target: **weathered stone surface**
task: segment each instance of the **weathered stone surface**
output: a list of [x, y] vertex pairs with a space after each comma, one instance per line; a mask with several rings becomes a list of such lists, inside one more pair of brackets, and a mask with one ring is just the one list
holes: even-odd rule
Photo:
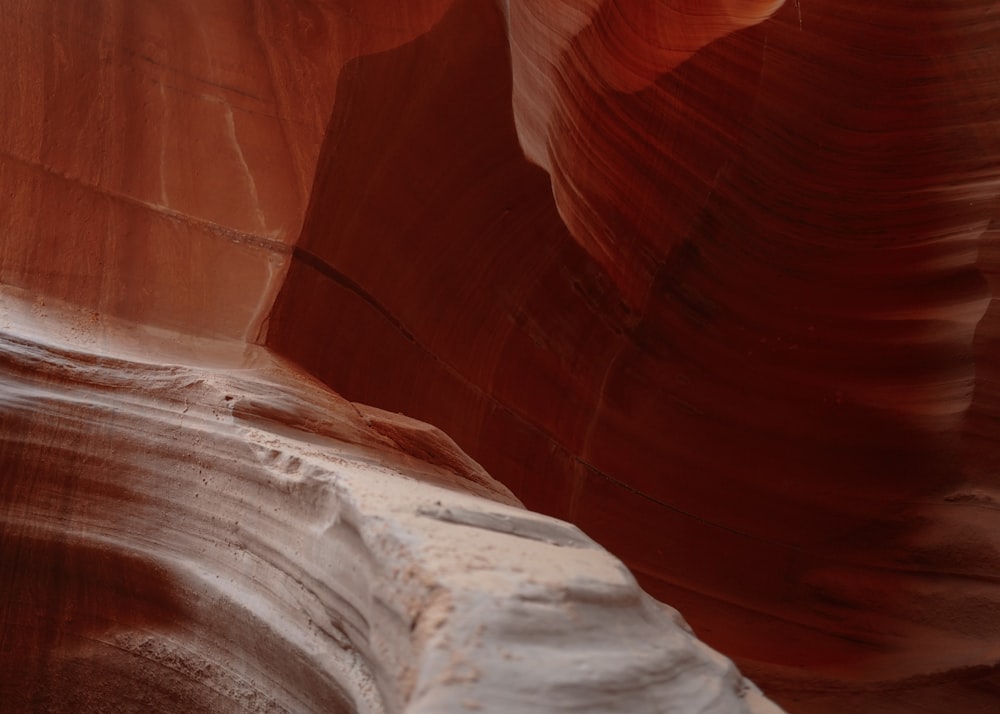
[[78, 310], [24, 303], [7, 291], [0, 312], [0, 497], [0, 578], [4, 595], [0, 621], [0, 696], [5, 711], [341, 711], [382, 712], [549, 711], [776, 712], [727, 660], [694, 639], [678, 615], [641, 591], [626, 567], [570, 524], [528, 512], [438, 430], [402, 416], [349, 403], [262, 347], [167, 334], [96, 317], [82, 326]]
[[[350, 399], [433, 422], [456, 442], [365, 407], [366, 431], [413, 460], [452, 470], [470, 454], [532, 509], [572, 521], [622, 559], [651, 594], [680, 608], [702, 638], [730, 655], [793, 712], [995, 709], [998, 443], [997, 195], [1000, 184], [1000, 18], [991, 3], [680, 0], [460, 0], [207, 2], [183, 5], [119, 0], [15, 0], [0, 21], [0, 107], [0, 281], [43, 299], [66, 299], [100, 321], [111, 315], [189, 335], [265, 344]], [[299, 398], [281, 397], [287, 408], [254, 398], [242, 405], [255, 420], [313, 431], [322, 416], [297, 414]], [[149, 617], [164, 622], [178, 602], [166, 597]], [[44, 559], [62, 564], [65, 551], [42, 544]], [[455, 509], [444, 520], [480, 520]]]

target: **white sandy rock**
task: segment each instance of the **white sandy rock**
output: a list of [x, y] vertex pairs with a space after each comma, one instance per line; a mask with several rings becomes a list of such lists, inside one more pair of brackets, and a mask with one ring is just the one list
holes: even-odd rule
[[[0, 454], [4, 460], [1, 544], [12, 603], [3, 612], [0, 696], [14, 710], [136, 711], [272, 711], [449, 712], [779, 712], [734, 666], [693, 637], [677, 613], [644, 595], [625, 566], [571, 525], [523, 510], [514, 497], [433, 427], [346, 401], [260, 347], [177, 337], [45, 305], [27, 304], [8, 292], [0, 310]], [[33, 646], [45, 652], [41, 658], [17, 656]]]

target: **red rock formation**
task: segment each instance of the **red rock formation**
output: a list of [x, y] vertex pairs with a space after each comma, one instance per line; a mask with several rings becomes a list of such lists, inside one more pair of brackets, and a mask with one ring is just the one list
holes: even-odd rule
[[[725, 22], [674, 47], [666, 34], [663, 54], [614, 64], [609, 48], [635, 47], [619, 33], [640, 3], [581, 4], [575, 16], [564, 5], [512, 4], [508, 13], [514, 72], [514, 116], [507, 109], [508, 78], [497, 20], [484, 4], [460, 3], [428, 34], [395, 52], [359, 59], [343, 77], [298, 252], [272, 318], [269, 341], [348, 394], [439, 423], [532, 507], [575, 520], [624, 558], [654, 594], [681, 605], [703, 635], [775, 680], [799, 670], [835, 681], [886, 681], [995, 661], [989, 646], [999, 625], [992, 614], [997, 433], [990, 413], [990, 289], [983, 277], [996, 208], [1000, 29], [989, 5], [819, 3], [786, 3], [771, 20], [762, 4], [740, 31]], [[529, 157], [551, 171], [555, 206], [514, 147], [516, 129]], [[836, 698], [793, 691], [786, 702], [839, 708]], [[642, 26], [656, 37], [653, 17]]]
[[6, 119], [0, 126], [0, 173], [6, 204], [0, 220], [3, 236], [0, 281], [122, 317], [205, 334], [255, 338], [285, 274], [291, 246], [297, 239], [341, 64], [355, 55], [391, 48], [428, 29], [447, 5], [439, 0], [337, 4], [279, 0], [250, 4], [228, 0], [179, 6], [146, 0], [16, 0], [5, 7], [6, 19], [0, 26], [3, 70], [0, 93]]
[[[8, 120], [0, 126], [0, 281], [103, 313], [188, 333], [266, 342], [348, 397], [437, 424], [533, 509], [571, 520], [623, 559], [652, 594], [680, 608], [702, 636], [759, 676], [791, 711], [911, 711], [914, 706], [994, 706], [988, 687], [996, 659], [996, 505], [999, 313], [994, 306], [1000, 130], [1000, 20], [991, 3], [713, 0], [457, 1], [209, 3], [183, 9], [149, 2], [13, 2], [0, 26], [5, 69], [0, 88]], [[412, 446], [422, 458], [440, 458], [421, 438]], [[65, 552], [45, 545], [45, 562], [62, 563]]]

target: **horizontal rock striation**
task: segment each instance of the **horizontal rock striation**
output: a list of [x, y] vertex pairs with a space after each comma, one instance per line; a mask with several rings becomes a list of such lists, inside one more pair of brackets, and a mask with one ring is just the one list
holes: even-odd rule
[[[354, 60], [343, 73], [297, 255], [273, 312], [267, 341], [352, 398], [417, 415], [441, 426], [533, 508], [573, 520], [622, 557], [652, 593], [680, 607], [702, 635], [784, 690], [861, 687], [905, 689], [926, 674], [982, 666], [965, 683], [993, 677], [997, 549], [993, 495], [1000, 460], [994, 410], [992, 281], [998, 186], [1000, 26], [990, 4], [745, 3], [724, 18], [669, 3], [507, 3], [499, 17], [488, 3], [457, 2], [431, 31], [397, 50]], [[548, 171], [552, 198], [530, 162]], [[671, 40], [687, 22], [693, 31]]]
[[0, 25], [0, 100], [6, 115], [0, 126], [0, 188], [6, 209], [0, 214], [0, 281], [128, 319], [199, 334], [258, 340], [264, 319], [283, 280], [301, 224], [341, 65], [356, 55], [388, 49], [427, 30], [447, 5], [439, 0], [399, 0], [393, 3], [336, 3], [284, 0], [248, 4], [231, 0], [183, 5], [125, 0], [11, 0]]
[[[509, 608], [526, 603], [520, 569], [473, 586], [447, 580], [480, 560], [443, 565], [428, 554], [486, 537], [541, 550], [607, 559], [570, 528], [515, 510], [505, 484], [528, 508], [571, 521], [619, 557], [652, 595], [681, 609], [697, 631], [796, 713], [995, 709], [1000, 428], [998, 262], [1000, 18], [992, 2], [816, 0], [441, 0], [161, 3], [124, 0], [12, 0], [0, 22], [0, 197], [0, 283], [22, 290], [30, 310], [5, 291], [10, 329], [3, 378], [5, 472], [3, 553], [12, 600], [3, 657], [27, 679], [24, 707], [58, 708], [85, 678], [120, 684], [141, 671], [160, 683], [133, 706], [197, 708], [399, 708], [453, 705], [512, 706], [502, 683], [543, 675], [503, 661], [480, 679], [437, 662], [430, 623], [476, 612], [485, 631], [534, 647]], [[596, 629], [573, 633], [561, 619], [550, 640], [595, 653], [597, 638], [636, 637], [663, 617], [609, 564], [608, 577], [574, 605]], [[616, 674], [544, 649], [556, 673], [545, 695], [575, 697], [592, 681], [631, 683], [620, 705], [647, 710], [663, 671], [633, 658]], [[386, 619], [418, 624], [368, 632], [379, 611], [364, 594], [392, 589], [382, 569], [406, 561], [422, 573], [387, 595]], [[401, 503], [400, 473], [491, 501]], [[346, 554], [335, 572], [317, 551], [289, 548], [285, 536]], [[446, 618], [439, 592], [470, 598]], [[72, 324], [55, 317], [54, 300], [76, 305]], [[383, 505], [359, 485], [385, 478]], [[306, 600], [283, 574], [294, 571], [308, 582]], [[720, 693], [740, 681], [719, 663]], [[190, 470], [205, 460], [215, 477], [203, 483]], [[113, 315], [144, 327], [104, 329]], [[335, 627], [312, 613], [341, 611]]]
[[0, 313], [0, 573], [4, 596], [0, 617], [0, 697], [5, 711], [282, 711], [383, 712], [549, 711], [778, 712], [728, 661], [697, 641], [677, 614], [644, 595], [623, 565], [570, 524], [525, 511], [507, 489], [491, 479], [441, 432], [406, 417], [349, 403], [261, 347], [159, 333], [98, 318], [82, 326], [76, 312], [23, 304], [7, 291]]

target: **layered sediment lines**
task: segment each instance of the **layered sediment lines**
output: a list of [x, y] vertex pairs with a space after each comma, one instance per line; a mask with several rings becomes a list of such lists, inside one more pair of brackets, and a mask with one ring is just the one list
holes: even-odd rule
[[[626, 3], [511, 7], [499, 19], [487, 3], [458, 2], [432, 31], [396, 51], [358, 59], [344, 70], [296, 260], [272, 316], [269, 342], [354, 398], [388, 406], [440, 424], [530, 506], [577, 522], [625, 559], [653, 594], [681, 606], [703, 636], [772, 675], [872, 683], [994, 662], [997, 549], [994, 499], [998, 431], [992, 414], [990, 240], [995, 240], [1000, 26], [989, 4], [786, 3], [771, 17], [745, 14], [741, 28], [718, 25], [702, 39], [648, 63], [649, 82], [623, 66], [618, 82], [607, 76], [615, 63], [593, 61], [596, 45], [624, 46], [613, 17]], [[554, 201], [544, 194], [544, 176], [517, 155], [519, 146], [550, 173]], [[502, 55], [510, 40], [513, 79]], [[328, 318], [310, 307], [317, 304], [334, 306]]]
[[[997, 619], [1000, 311], [996, 308], [1000, 124], [1000, 17], [992, 2], [669, 0], [463, 0], [166, 4], [16, 0], [0, 22], [0, 104], [9, 108], [0, 129], [0, 281], [34, 294], [40, 321], [53, 297], [78, 305], [82, 321], [112, 315], [185, 334], [263, 343], [352, 400], [427, 420], [457, 442], [372, 410], [359, 412], [364, 447], [471, 475], [462, 448], [532, 509], [570, 520], [621, 558], [651, 594], [680, 608], [699, 634], [758, 675], [793, 713], [991, 708], [995, 701]], [[71, 563], [91, 560], [109, 611], [126, 611], [146, 585], [112, 585], [111, 572], [131, 571], [158, 596], [123, 626], [199, 620], [220, 595], [164, 555], [148, 558], [131, 544], [100, 553], [97, 542], [17, 531], [16, 542], [36, 545], [46, 570], [13, 587], [22, 599], [49, 589], [57, 572], [78, 590], [88, 581]], [[347, 403], [326, 396], [303, 425], [297, 411], [317, 386], [293, 386], [280, 397], [248, 376], [255, 429], [310, 432]], [[10, 441], [25, 455], [40, 447], [17, 436], [67, 387], [24, 386], [55, 355], [49, 353], [16, 372]], [[92, 427], [72, 420], [68, 405], [51, 418], [80, 445], [99, 427], [135, 462], [134, 435], [106, 407]], [[171, 506], [150, 490], [146, 511], [118, 507], [133, 496], [101, 491], [100, 500], [134, 515], [121, 532], [145, 528]], [[365, 701], [354, 683], [316, 684], [332, 699], [298, 703], [307, 708]], [[235, 448], [248, 426], [223, 408], [219, 449]], [[406, 698], [393, 676], [371, 672], [390, 708]], [[107, 612], [87, 605], [71, 636], [85, 639]], [[212, 497], [235, 515], [236, 476], [228, 474]], [[74, 485], [42, 476], [38, 504]], [[243, 594], [254, 591], [246, 571], [226, 564], [240, 581]], [[227, 624], [217, 642], [235, 642], [246, 633]], [[49, 652], [58, 627], [31, 636]], [[190, 387], [204, 401], [218, 398], [214, 387]], [[180, 419], [152, 395], [141, 403]], [[483, 475], [463, 487], [491, 488]]]
[[6, 291], [0, 314], [0, 467], [4, 476], [0, 489], [0, 574], [4, 595], [0, 618], [0, 691], [5, 711], [297, 711], [358, 712], [661, 711], [777, 714], [730, 662], [695, 640], [677, 614], [644, 595], [623, 565], [570, 524], [528, 512], [438, 430], [405, 417], [347, 402], [263, 348], [159, 333], [101, 318], [87, 325], [49, 305], [44, 316]]
[[0, 281], [112, 315], [198, 334], [258, 340], [264, 319], [284, 278], [293, 243], [297, 240], [341, 65], [351, 57], [396, 46], [427, 30], [447, 5], [439, 0], [341, 4], [280, 0], [250, 4], [228, 0], [183, 5], [125, 0], [12, 0], [0, 25], [0, 103], [5, 109], [0, 128], [0, 232]]

